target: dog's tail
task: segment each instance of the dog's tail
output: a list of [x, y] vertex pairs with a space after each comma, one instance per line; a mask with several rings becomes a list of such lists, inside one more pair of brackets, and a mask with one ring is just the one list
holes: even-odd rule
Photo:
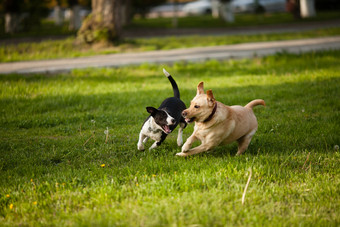
[[163, 68], [163, 72], [167, 77], [169, 80], [173, 88], [174, 96], [174, 97], [179, 98], [180, 98], [180, 93], [177, 85], [175, 81], [169, 73]]
[[251, 110], [254, 106], [261, 105], [265, 106], [265, 104], [264, 100], [260, 99], [255, 99], [257, 100], [254, 100], [250, 102], [244, 107], [249, 108], [251, 108]]

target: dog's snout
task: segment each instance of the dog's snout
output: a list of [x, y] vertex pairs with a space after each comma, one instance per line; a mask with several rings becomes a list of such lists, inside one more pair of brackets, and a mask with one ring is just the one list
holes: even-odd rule
[[187, 112], [185, 111], [183, 111], [182, 114], [183, 117], [186, 117], [187, 116]]

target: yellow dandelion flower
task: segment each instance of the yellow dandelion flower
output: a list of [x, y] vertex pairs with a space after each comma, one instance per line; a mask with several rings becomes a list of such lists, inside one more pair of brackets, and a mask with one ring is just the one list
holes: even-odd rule
[[155, 173], [154, 175], [153, 173], [152, 177], [156, 177]]
[[103, 164], [99, 166], [104, 167], [105, 167], [105, 164]]
[[139, 186], [138, 182], [137, 184], [136, 182], [136, 186]]
[[13, 204], [10, 204], [9, 206], [9, 210], [10, 208], [12, 211], [13, 207]]
[[5, 196], [8, 198], [11, 196], [8, 194]]
[[34, 200], [33, 205], [37, 205], [37, 201], [35, 201]]
[[33, 179], [30, 179], [31, 182], [33, 182]]

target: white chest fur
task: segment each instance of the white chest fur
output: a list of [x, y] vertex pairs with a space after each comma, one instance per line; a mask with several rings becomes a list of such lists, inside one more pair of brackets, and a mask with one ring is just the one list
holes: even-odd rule
[[163, 132], [160, 126], [157, 125], [154, 120], [153, 117], [150, 117], [144, 124], [142, 128], [142, 133], [146, 136], [156, 141], [160, 141], [161, 140], [162, 132]]

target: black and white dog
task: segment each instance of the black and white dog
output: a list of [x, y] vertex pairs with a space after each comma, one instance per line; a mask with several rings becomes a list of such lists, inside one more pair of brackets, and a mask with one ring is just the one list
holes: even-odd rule
[[138, 150], [144, 150], [144, 143], [150, 138], [156, 141], [153, 144], [149, 149], [150, 150], [160, 146], [162, 142], [166, 139], [167, 135], [173, 131], [179, 123], [180, 126], [178, 134], [177, 141], [178, 146], [181, 146], [183, 143], [182, 134], [183, 136], [183, 130], [187, 124], [181, 114], [186, 107], [184, 103], [180, 99], [180, 93], [177, 85], [175, 81], [169, 73], [164, 69], [163, 70], [164, 74], [166, 75], [170, 82], [172, 86], [174, 94], [174, 97], [171, 97], [164, 100], [158, 109], [151, 107], [146, 107], [147, 112], [151, 114], [145, 121], [140, 132], [138, 144], [137, 143]]

